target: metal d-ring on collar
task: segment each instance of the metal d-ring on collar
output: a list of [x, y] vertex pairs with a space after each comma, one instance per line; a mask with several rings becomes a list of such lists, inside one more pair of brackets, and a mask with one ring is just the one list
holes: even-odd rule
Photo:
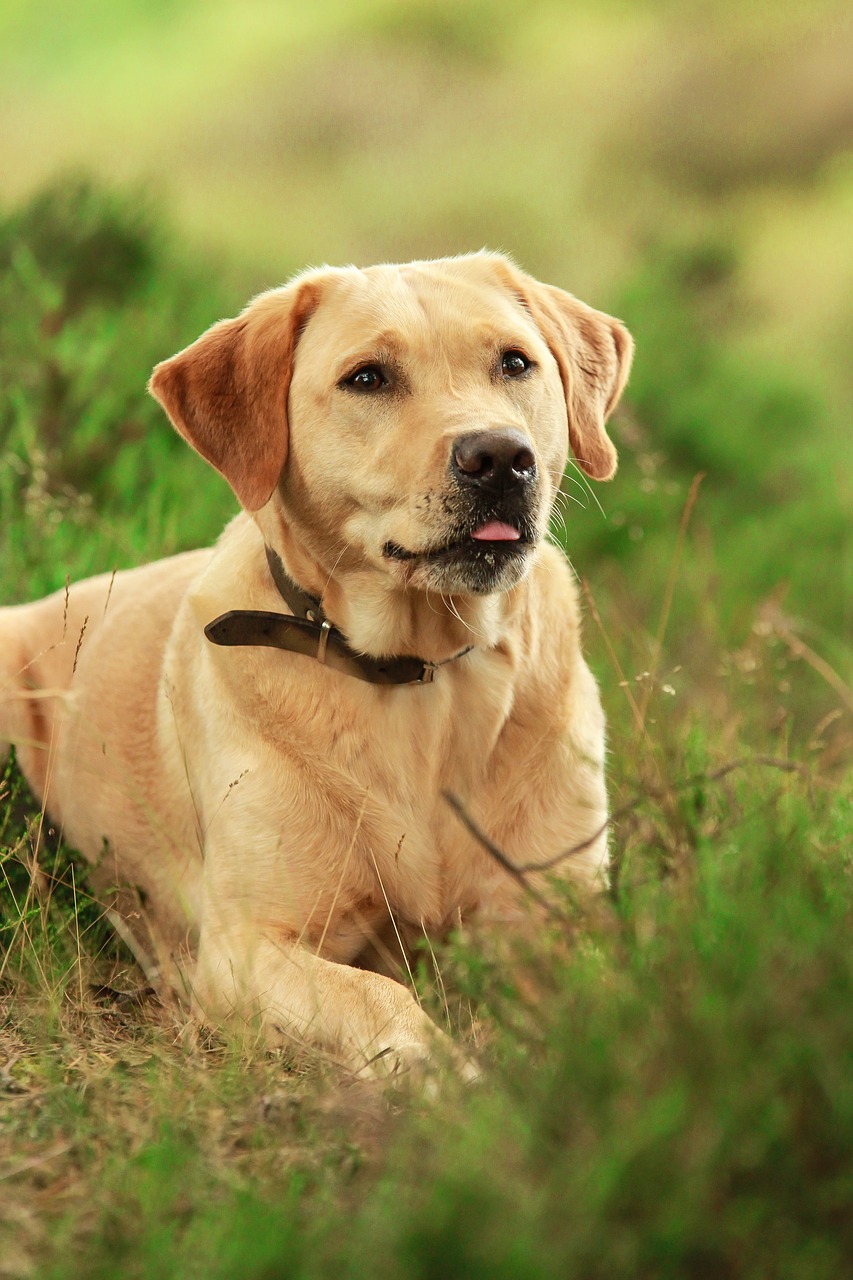
[[350, 647], [343, 633], [326, 618], [320, 600], [303, 591], [288, 575], [278, 554], [267, 545], [265, 551], [271, 575], [280, 594], [291, 611], [290, 615], [256, 610], [232, 610], [221, 615], [205, 626], [205, 635], [213, 643], [223, 646], [250, 646], [273, 647], [301, 654], [344, 673], [373, 684], [429, 684], [433, 682], [437, 667], [460, 658], [471, 651], [473, 645], [439, 664], [408, 656], [377, 659], [359, 653]]
[[332, 628], [328, 620], [324, 620], [321, 624], [321, 629], [319, 637], [316, 658], [321, 664], [325, 664], [329, 634]]

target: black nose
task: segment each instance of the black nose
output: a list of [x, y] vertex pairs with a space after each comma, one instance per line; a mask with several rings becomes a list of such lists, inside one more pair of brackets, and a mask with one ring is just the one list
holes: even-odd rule
[[533, 480], [536, 474], [536, 461], [531, 443], [523, 433], [515, 428], [470, 433], [454, 441], [451, 453], [451, 470], [459, 483], [495, 493], [501, 493], [518, 488]]

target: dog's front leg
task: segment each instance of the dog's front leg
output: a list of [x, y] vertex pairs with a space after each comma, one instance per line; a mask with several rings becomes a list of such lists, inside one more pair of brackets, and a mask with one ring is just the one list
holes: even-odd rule
[[247, 1023], [256, 1022], [269, 1046], [298, 1043], [320, 1048], [358, 1074], [383, 1077], [412, 1067], [423, 1068], [452, 1065], [468, 1079], [478, 1074], [424, 1012], [407, 989], [391, 978], [324, 959], [310, 951], [295, 938], [243, 927], [238, 930], [203, 930], [193, 988], [195, 1010], [207, 1024], [235, 1017]]

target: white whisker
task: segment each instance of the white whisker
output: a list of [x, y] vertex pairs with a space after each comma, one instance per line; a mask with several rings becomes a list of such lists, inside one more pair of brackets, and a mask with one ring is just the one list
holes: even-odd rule
[[440, 616], [439, 611], [432, 606], [430, 595], [431, 595], [429, 587], [427, 587], [424, 592], [427, 606], [436, 617]]
[[476, 639], [483, 641], [487, 640], [486, 635], [473, 626], [461, 616], [457, 607], [454, 603], [451, 597], [445, 597], [443, 593], [440, 593], [441, 600], [448, 612]]
[[[606, 520], [606, 514], [596, 494], [581, 469], [576, 464], [573, 459], [569, 458], [568, 463], [577, 471], [582, 486], [591, 497], [598, 507], [602, 517]], [[577, 479], [573, 476], [567, 477], [577, 483]]]
[[320, 596], [320, 603], [322, 607], [324, 598], [339, 563], [345, 552], [349, 549], [351, 544], [347, 542], [341, 545], [341, 549], [328, 575]]
[[[582, 501], [573, 494], [567, 493], [564, 491], [560, 491], [557, 496], [557, 501], [562, 503], [563, 507], [571, 501], [585, 510], [589, 507], [588, 501]], [[586, 491], [583, 491], [585, 498], [586, 496]]]

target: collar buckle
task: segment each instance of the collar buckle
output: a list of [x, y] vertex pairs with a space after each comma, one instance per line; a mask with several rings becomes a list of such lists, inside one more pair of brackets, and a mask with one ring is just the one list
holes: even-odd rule
[[332, 624], [324, 618], [320, 624], [320, 629], [318, 637], [318, 644], [316, 658], [321, 664], [325, 664], [328, 644], [329, 634], [332, 629]]

